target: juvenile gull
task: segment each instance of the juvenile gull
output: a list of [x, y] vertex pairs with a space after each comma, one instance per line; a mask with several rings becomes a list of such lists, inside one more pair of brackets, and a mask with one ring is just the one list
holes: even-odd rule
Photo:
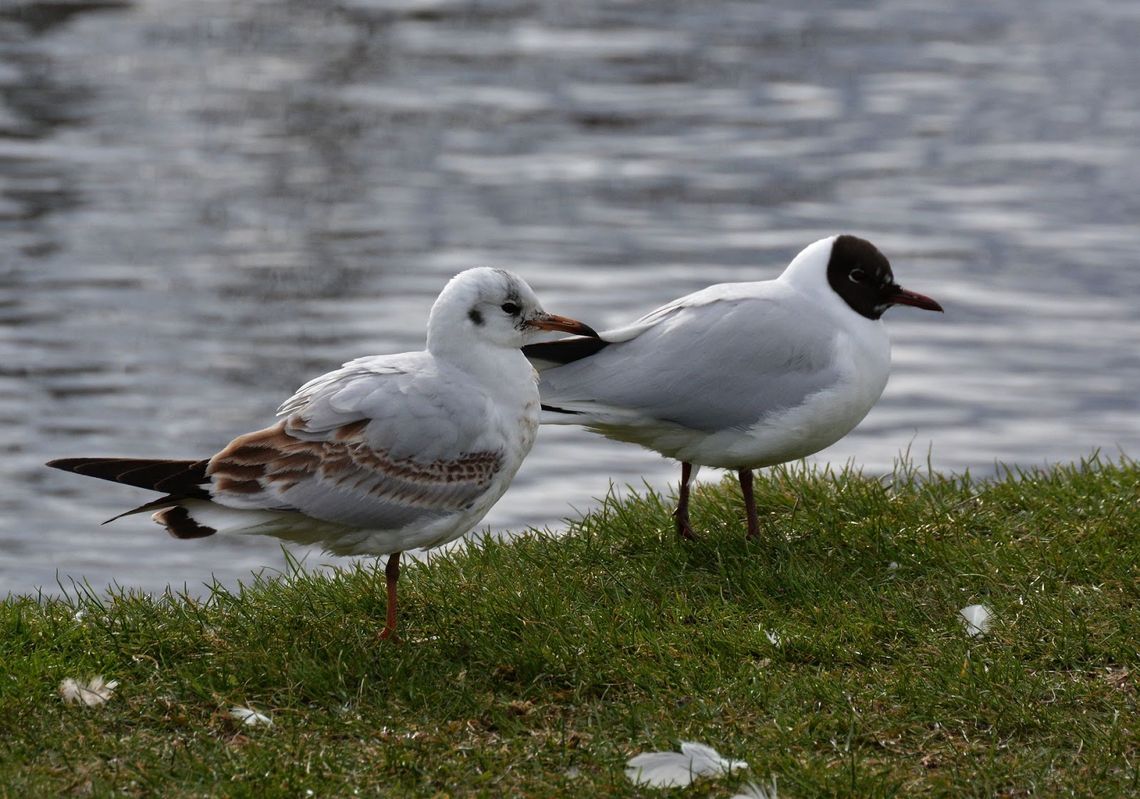
[[268, 535], [303, 544], [316, 544], [337, 555], [390, 555], [386, 569], [388, 604], [384, 638], [396, 627], [396, 587], [402, 550], [441, 546], [471, 529], [505, 492], [534, 441], [540, 414], [536, 373], [519, 349], [545, 330], [597, 336], [586, 324], [544, 312], [532, 289], [518, 276], [501, 269], [480, 268], [462, 272], [448, 283], [430, 310], [425, 351], [359, 358], [305, 384], [278, 409], [279, 423], [238, 437], [209, 460], [147, 460], [123, 458], [78, 458], [50, 461], [49, 467], [164, 492], [168, 495], [126, 513], [155, 511], [152, 518], [177, 538], [198, 538], [218, 533]]
[[682, 471], [675, 525], [681, 537], [692, 538], [688, 511], [689, 483], [702, 465], [736, 470], [746, 509], [748, 538], [759, 536], [751, 470], [808, 456], [838, 441], [863, 419], [883, 392], [890, 370], [890, 344], [880, 316], [894, 304], [941, 312], [941, 305], [928, 297], [905, 290], [895, 283], [889, 262], [870, 242], [848, 234], [820, 240], [803, 249], [776, 280], [714, 285], [660, 307], [627, 326], [603, 332], [597, 339], [580, 338], [530, 345], [523, 350], [539, 369], [544, 423], [579, 424], [610, 438], [639, 444], [681, 462]]

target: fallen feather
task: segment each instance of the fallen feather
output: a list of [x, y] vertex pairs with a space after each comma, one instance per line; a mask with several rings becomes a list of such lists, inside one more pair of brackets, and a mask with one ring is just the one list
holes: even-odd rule
[[706, 745], [692, 742], [680, 742], [681, 752], [648, 752], [637, 755], [627, 762], [626, 777], [635, 784], [658, 788], [682, 787], [690, 784], [695, 779], [702, 776], [723, 776], [736, 770], [748, 767], [746, 762], [724, 758], [714, 749]]
[[986, 605], [974, 604], [960, 609], [959, 613], [965, 625], [967, 634], [971, 637], [977, 637], [986, 633], [989, 629], [992, 612]]
[[765, 787], [753, 782], [746, 783], [737, 794], [730, 799], [778, 799], [776, 776], [770, 777], [770, 785]]
[[269, 727], [273, 726], [273, 721], [269, 716], [247, 707], [235, 706], [230, 709], [229, 714], [232, 718], [242, 722], [246, 726], [254, 726], [263, 725]]
[[778, 632], [766, 630], [764, 632], [769, 642], [774, 646], [778, 647], [781, 645], [782, 639]]
[[63, 679], [59, 687], [59, 692], [64, 702], [69, 704], [79, 702], [91, 707], [101, 705], [110, 699], [119, 683], [117, 679], [105, 683], [102, 676], [94, 676], [86, 683], [70, 678]]

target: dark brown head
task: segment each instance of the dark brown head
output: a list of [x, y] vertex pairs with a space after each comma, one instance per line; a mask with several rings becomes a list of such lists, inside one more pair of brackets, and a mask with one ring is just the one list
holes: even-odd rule
[[886, 310], [894, 305], [907, 305], [933, 311], [944, 311], [939, 303], [929, 297], [905, 290], [895, 282], [890, 264], [884, 255], [869, 241], [850, 235], [840, 235], [834, 239], [827, 267], [827, 278], [831, 287], [856, 313], [873, 320], [879, 319]]

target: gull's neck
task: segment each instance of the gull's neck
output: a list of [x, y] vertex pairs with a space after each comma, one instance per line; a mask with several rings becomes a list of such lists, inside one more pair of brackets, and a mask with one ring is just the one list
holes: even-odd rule
[[528, 378], [533, 374], [533, 369], [519, 348], [506, 347], [461, 333], [453, 336], [433, 336], [429, 333], [427, 350], [435, 358], [470, 374], [487, 386], [505, 386], [518, 385], [518, 381]]

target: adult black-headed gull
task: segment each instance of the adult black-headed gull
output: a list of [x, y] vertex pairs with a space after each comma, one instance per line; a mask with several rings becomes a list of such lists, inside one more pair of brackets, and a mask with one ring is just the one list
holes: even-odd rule
[[531, 288], [519, 277], [502, 269], [478, 268], [462, 272], [448, 283], [430, 310], [425, 351], [360, 358], [305, 384], [277, 410], [281, 421], [265, 429], [240, 436], [211, 458], [197, 461], [84, 458], [56, 460], [46, 464], [54, 468], [164, 492], [168, 495], [128, 512], [156, 511], [152, 518], [177, 538], [196, 538], [221, 533], [262, 534], [304, 544], [317, 544], [338, 555], [390, 555], [386, 569], [388, 609], [383, 638], [395, 630], [400, 553], [405, 549], [435, 547], [455, 539], [472, 528], [503, 495], [534, 442], [540, 414], [537, 375], [519, 349], [544, 330], [597, 336], [591, 328], [574, 320], [545, 313]]
[[540, 370], [544, 423], [579, 424], [608, 437], [641, 445], [682, 462], [682, 472], [675, 527], [682, 537], [693, 537], [688, 512], [689, 483], [701, 465], [737, 470], [746, 508], [748, 537], [759, 536], [751, 470], [808, 456], [838, 441], [862, 420], [882, 394], [890, 371], [890, 344], [880, 316], [894, 304], [941, 311], [939, 303], [896, 285], [889, 262], [870, 242], [848, 234], [819, 240], [801, 251], [776, 280], [715, 285], [660, 307], [627, 326], [607, 331], [594, 339], [579, 338], [532, 345], [523, 349]]

